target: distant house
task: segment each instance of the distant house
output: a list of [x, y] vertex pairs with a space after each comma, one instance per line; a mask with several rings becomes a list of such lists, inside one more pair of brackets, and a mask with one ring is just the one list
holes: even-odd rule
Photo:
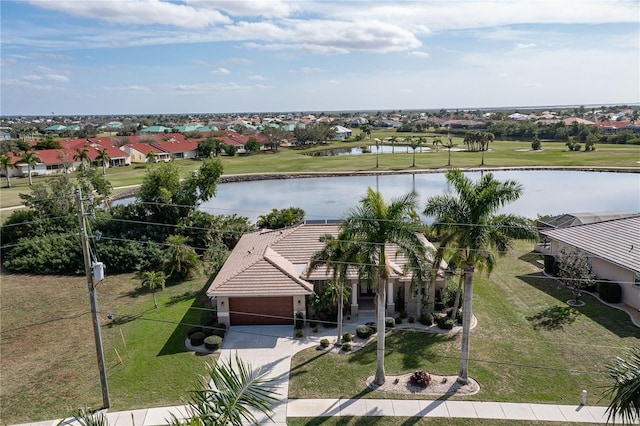
[[67, 127], [63, 125], [58, 125], [53, 125], [48, 127], [43, 130], [46, 132], [51, 132], [58, 133], [63, 132], [67, 130]]
[[336, 125], [331, 128], [335, 131], [335, 135], [332, 140], [337, 140], [344, 141], [350, 139], [352, 135], [352, 131], [349, 129], [342, 126]]
[[144, 133], [169, 133], [172, 129], [167, 127], [157, 125], [159, 126], [154, 126], [146, 127], [139, 132]]
[[593, 273], [600, 279], [606, 279], [619, 283], [622, 288], [622, 302], [640, 311], [640, 213], [635, 216], [555, 229], [540, 230], [541, 237], [548, 241], [548, 253], [554, 256], [558, 256], [563, 248], [575, 248], [586, 254], [590, 260]]
[[[292, 324], [297, 312], [307, 315], [307, 297], [314, 292], [320, 292], [323, 284], [331, 279], [331, 271], [321, 267], [311, 272], [307, 269], [313, 254], [324, 247], [321, 237], [327, 234], [337, 236], [339, 224], [322, 224], [306, 223], [278, 230], [262, 230], [244, 234], [206, 292], [216, 307], [219, 321], [228, 325], [269, 324]], [[406, 260], [398, 251], [396, 246], [390, 245], [386, 248], [390, 262], [391, 274], [388, 285], [386, 311], [390, 315], [396, 311], [395, 301], [401, 299], [405, 310], [415, 313], [418, 297], [411, 287], [411, 275], [406, 273], [404, 267]], [[357, 271], [353, 270], [350, 274], [351, 299], [345, 301], [349, 306], [351, 316], [373, 309], [374, 290], [358, 280]], [[444, 271], [447, 265], [442, 262], [436, 286], [444, 286]], [[423, 237], [423, 243], [428, 247], [434, 247]], [[435, 288], [430, 290], [435, 294]]]

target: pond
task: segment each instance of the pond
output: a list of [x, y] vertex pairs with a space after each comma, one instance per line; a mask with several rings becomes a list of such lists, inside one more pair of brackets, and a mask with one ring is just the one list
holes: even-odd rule
[[[426, 201], [430, 196], [451, 193], [443, 173], [425, 173], [421, 174], [408, 174], [286, 179], [219, 184], [217, 196], [201, 206], [201, 210], [214, 214], [236, 214], [247, 217], [253, 221], [274, 208], [299, 207], [306, 211], [306, 220], [334, 220], [344, 217], [348, 209], [356, 206], [369, 187], [380, 190], [387, 201], [413, 191], [418, 195], [420, 210], [424, 207]], [[636, 173], [531, 170], [527, 171], [493, 171], [496, 178], [500, 180], [512, 179], [522, 184], [524, 188], [522, 198], [504, 208], [503, 212], [517, 214], [532, 218], [542, 215], [573, 213], [617, 211], [640, 212], [640, 174]], [[480, 177], [481, 172], [468, 172], [468, 176], [476, 181]], [[422, 217], [426, 222], [430, 222], [430, 218]]]
[[[413, 153], [413, 150], [407, 145], [373, 145], [367, 146], [345, 148], [336, 148], [313, 152], [307, 155], [316, 157], [319, 156], [330, 156], [353, 155], [370, 154]], [[424, 146], [416, 147], [416, 153], [430, 152], [431, 148]]]

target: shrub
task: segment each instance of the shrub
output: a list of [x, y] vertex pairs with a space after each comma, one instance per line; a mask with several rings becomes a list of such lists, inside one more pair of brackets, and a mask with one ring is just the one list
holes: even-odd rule
[[296, 312], [295, 327], [296, 330], [301, 330], [304, 326], [304, 316], [302, 312]]
[[196, 332], [189, 336], [191, 345], [194, 346], [199, 346], [203, 344], [206, 337], [205, 333], [201, 332]]
[[403, 320], [402, 317], [399, 317], [395, 319], [395, 324], [402, 324]]
[[328, 339], [326, 338], [322, 338], [320, 342], [321, 347], [326, 348], [328, 347], [330, 343]]
[[295, 333], [295, 337], [298, 338], [299, 338], [303, 337], [304, 333], [302, 329], [296, 329]]
[[198, 332], [202, 332], [202, 327], [198, 326], [192, 326], [194, 327], [190, 327], [187, 331], [187, 336], [189, 337], [195, 333]]
[[365, 325], [360, 325], [356, 327], [356, 335], [360, 338], [364, 339], [368, 339], [374, 332], [369, 326]]
[[319, 330], [319, 328], [316, 324], [312, 329], [314, 333], [317, 333]]
[[431, 382], [431, 378], [430, 374], [424, 371], [418, 370], [420, 371], [415, 371], [410, 378], [410, 383], [415, 386], [422, 388], [426, 388], [430, 383]]
[[385, 327], [388, 328], [394, 328], [396, 323], [394, 318], [392, 317], [386, 317], [385, 320]]
[[415, 318], [412, 316], [411, 315], [408, 319], [408, 322], [411, 324], [415, 323]]
[[352, 346], [350, 342], [349, 342], [342, 344], [342, 350], [347, 351], [347, 352], [352, 350]]
[[429, 326], [433, 325], [433, 315], [429, 313], [427, 314], [422, 314], [420, 318], [419, 317], [419, 321], [422, 325]]
[[310, 322], [310, 326], [312, 329], [316, 329], [318, 326], [318, 322], [315, 320], [311, 320]]
[[213, 335], [206, 337], [204, 340], [204, 344], [207, 349], [212, 350], [218, 350], [222, 346], [223, 338], [217, 335]]
[[436, 320], [437, 324], [438, 327], [445, 330], [450, 330], [452, 329], [454, 325], [454, 321], [448, 317], [446, 316], [438, 316]]
[[219, 328], [214, 325], [206, 330], [205, 334], [209, 336], [218, 336], [222, 338], [224, 338], [226, 333], [226, 329]]
[[377, 331], [377, 324], [374, 322], [368, 322], [364, 324], [369, 327], [372, 331], [372, 333], [376, 333]]
[[401, 312], [400, 310], [399, 318], [404, 319], [408, 317], [408, 315], [406, 311], [407, 310], [402, 310]]
[[352, 334], [349, 332], [345, 332], [342, 337], [345, 342], [351, 342], [353, 339], [353, 334]]
[[601, 280], [598, 284], [598, 293], [601, 299], [609, 303], [620, 303], [622, 295], [622, 290], [621, 286], [617, 283], [608, 281]]
[[556, 275], [558, 271], [558, 267], [555, 260], [555, 257], [551, 255], [544, 255], [544, 270], [547, 274]]
[[[460, 309], [458, 309], [455, 316], [455, 320], [460, 323], [462, 322], [462, 316], [463, 318], [462, 310]], [[448, 310], [447, 308], [446, 315], [447, 317], [451, 317], [451, 313], [453, 312], [453, 308], [449, 308]]]

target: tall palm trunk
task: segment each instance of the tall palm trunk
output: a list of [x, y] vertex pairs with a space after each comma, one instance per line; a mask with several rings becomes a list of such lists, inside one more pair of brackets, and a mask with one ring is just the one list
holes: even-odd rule
[[377, 280], [377, 290], [376, 288], [377, 297], [377, 362], [375, 378], [375, 384], [379, 386], [385, 384], [384, 352], [385, 348], [385, 326], [386, 280], [379, 278]]
[[457, 381], [462, 384], [466, 384], [468, 381], [468, 368], [470, 332], [472, 316], [473, 281], [475, 268], [473, 264], [467, 264], [464, 270], [465, 280], [463, 310], [463, 323], [461, 357], [461, 367], [460, 374]]
[[7, 175], [6, 173], [7, 188], [11, 188], [11, 183], [9, 174], [8, 170], [6, 171]]
[[340, 344], [342, 343], [342, 338], [343, 316], [343, 307], [344, 301], [343, 303], [344, 291], [344, 282], [341, 282], [339, 288], [338, 304], [337, 323], [337, 343]]
[[459, 307], [461, 292], [463, 284], [464, 276], [464, 269], [460, 274], [458, 286], [456, 293], [453, 309], [451, 316], [451, 319], [455, 321], [456, 317], [456, 314]]
[[30, 167], [28, 170], [28, 174], [29, 186], [32, 186], [32, 172]]

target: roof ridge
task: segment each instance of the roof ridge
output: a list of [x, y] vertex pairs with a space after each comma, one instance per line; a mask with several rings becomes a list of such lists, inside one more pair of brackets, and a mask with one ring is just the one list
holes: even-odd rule
[[263, 256], [263, 259], [277, 269], [297, 283], [301, 287], [306, 290], [309, 290], [309, 288], [304, 288], [308, 286], [313, 288], [313, 285], [307, 281], [300, 278], [300, 277], [293, 275], [288, 271], [282, 267], [270, 257], [267, 253], [268, 249], [275, 254], [280, 258], [286, 261], [290, 264], [294, 265], [276, 251], [270, 247], [267, 247]]

